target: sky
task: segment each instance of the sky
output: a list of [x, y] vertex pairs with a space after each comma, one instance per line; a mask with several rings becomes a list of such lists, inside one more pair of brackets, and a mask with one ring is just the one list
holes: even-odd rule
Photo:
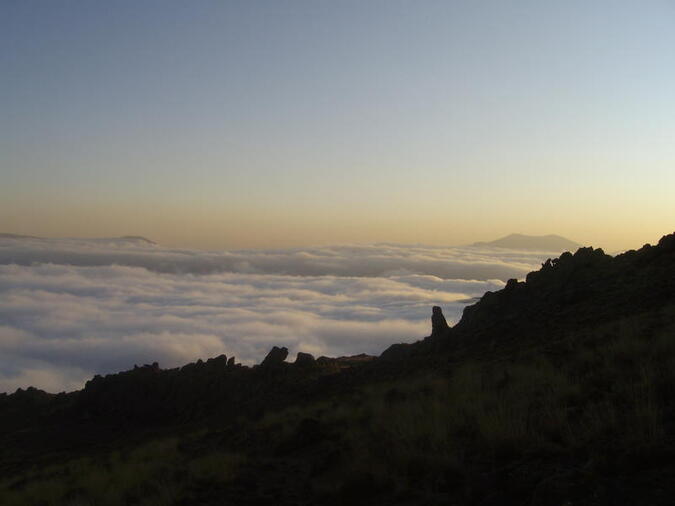
[[312, 245], [390, 242], [453, 246], [512, 233], [557, 234], [613, 251], [653, 242], [675, 228], [675, 4], [671, 1], [357, 1], [55, 1], [7, 0], [0, 3], [0, 231], [52, 237], [104, 237], [141, 234], [168, 246], [202, 249], [298, 247]]

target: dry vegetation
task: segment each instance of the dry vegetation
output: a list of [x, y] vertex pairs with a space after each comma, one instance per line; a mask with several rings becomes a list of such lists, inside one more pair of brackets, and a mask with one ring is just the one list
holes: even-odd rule
[[[494, 490], [508, 501], [523, 501], [535, 504], [564, 504], [558, 501], [595, 497], [601, 504], [624, 473], [644, 472], [644, 479], [659, 483], [658, 456], [669, 444], [668, 433], [672, 426], [675, 349], [673, 326], [656, 329], [653, 319], [664, 315], [629, 319], [574, 335], [540, 348], [510, 356], [481, 358], [411, 377], [373, 384], [340, 397], [272, 412], [257, 420], [244, 421], [246, 437], [231, 439], [233, 429], [216, 427], [94, 457], [78, 458], [36, 470], [1, 483], [0, 504], [73, 505], [103, 506], [125, 504], [151, 505], [218, 504], [213, 497], [230, 497], [233, 505], [247, 495], [247, 483], [260, 488], [256, 501], [272, 504], [279, 488], [290, 494], [301, 488], [320, 503], [367, 503], [375, 497], [394, 503], [447, 500], [473, 505]], [[655, 486], [653, 500], [659, 501], [661, 491]], [[635, 462], [649, 461], [636, 470]], [[242, 436], [241, 425], [233, 431]]]

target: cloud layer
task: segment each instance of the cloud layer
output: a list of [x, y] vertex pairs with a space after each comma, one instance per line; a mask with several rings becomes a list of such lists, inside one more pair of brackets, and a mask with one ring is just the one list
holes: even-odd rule
[[523, 276], [541, 261], [556, 253], [524, 251], [495, 248], [465, 247], [438, 247], [386, 244], [321, 247], [273, 250], [203, 251], [165, 248], [142, 240], [122, 239], [0, 239], [0, 264], [31, 265], [37, 263], [48, 263], [90, 266], [120, 265], [142, 267], [155, 272], [181, 274], [210, 274], [222, 272], [308, 276], [332, 275], [337, 276], [378, 277], [399, 274], [426, 274], [448, 279], [505, 279]]
[[393, 342], [413, 341], [428, 334], [431, 305], [442, 305], [450, 322], [458, 319], [466, 300], [503, 286], [503, 277], [519, 277], [538, 265], [546, 255], [503, 250], [498, 252], [468, 248], [429, 248], [413, 246], [387, 245], [242, 252], [205, 252], [165, 249], [136, 241], [32, 240], [0, 240], [0, 392], [33, 385], [53, 392], [81, 387], [93, 374], [114, 372], [157, 360], [165, 368], [224, 353], [248, 364], [260, 361], [272, 345], [287, 345], [292, 352], [304, 351], [319, 355], [379, 353]]

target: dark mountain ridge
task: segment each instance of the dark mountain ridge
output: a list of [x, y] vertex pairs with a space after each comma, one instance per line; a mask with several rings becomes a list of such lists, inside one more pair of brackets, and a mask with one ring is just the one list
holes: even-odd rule
[[647, 244], [639, 250], [631, 250], [614, 257], [605, 254], [602, 249], [589, 247], [579, 248], [575, 253], [565, 252], [559, 258], [546, 260], [539, 271], [530, 272], [523, 282], [511, 278], [502, 291], [486, 292], [477, 303], [465, 307], [461, 320], [453, 327], [412, 345], [394, 345], [383, 353], [381, 358], [387, 358], [396, 353], [425, 354], [445, 350], [490, 344], [503, 345], [514, 339], [518, 340], [517, 344], [524, 345], [528, 339], [551, 339], [575, 328], [598, 325], [627, 316], [656, 311], [673, 304], [675, 296], [675, 233], [662, 238], [655, 246]]
[[[238, 480], [254, 480], [260, 490], [286, 485], [276, 498], [259, 495], [250, 503], [251, 489], [227, 486], [219, 492], [185, 491], [191, 501], [176, 504], [588, 504], [667, 504], [675, 482], [675, 379], [672, 375], [675, 353], [675, 233], [652, 245], [611, 257], [599, 249], [582, 248], [545, 263], [522, 282], [510, 279], [503, 290], [485, 293], [477, 303], [466, 307], [458, 324], [449, 328], [439, 307], [433, 310], [431, 335], [417, 343], [392, 345], [378, 357], [361, 356], [330, 358], [299, 353], [294, 363], [285, 362], [289, 350], [275, 347], [260, 365], [246, 368], [225, 355], [167, 371], [154, 364], [90, 380], [81, 391], [51, 395], [33, 388], [0, 395], [0, 446], [6, 449], [0, 461], [0, 471], [18, 477], [29, 467], [89, 454], [104, 454], [116, 446], [135, 445], [161, 434], [181, 434], [185, 454], [195, 459], [210, 447], [243, 454], [251, 464], [237, 472]], [[417, 425], [447, 404], [443, 433]], [[328, 468], [338, 488], [329, 493], [318, 484]], [[185, 433], [205, 429], [207, 435], [195, 442]], [[354, 466], [354, 458], [371, 462], [368, 472]], [[284, 470], [299, 465], [292, 479]], [[388, 481], [390, 475], [399, 476], [398, 485]], [[280, 467], [262, 472], [270, 462]], [[404, 429], [395, 424], [410, 419]], [[368, 452], [356, 458], [364, 444]], [[390, 467], [400, 461], [401, 469]]]

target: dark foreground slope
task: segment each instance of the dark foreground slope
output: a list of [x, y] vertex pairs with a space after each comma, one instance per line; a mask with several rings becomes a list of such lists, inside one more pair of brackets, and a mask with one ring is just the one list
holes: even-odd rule
[[0, 504], [235, 504], [358, 504], [557, 505], [672, 504], [675, 485], [675, 234], [654, 245], [613, 257], [587, 247], [546, 263], [523, 282], [510, 281], [502, 291], [485, 294], [477, 304], [467, 307], [460, 322], [450, 329], [435, 311], [432, 335], [416, 344], [392, 346], [378, 358], [362, 356], [334, 359], [301, 356], [287, 364], [285, 349], [273, 349], [261, 365], [248, 369], [223, 356], [172, 370], [162, 370], [155, 364], [91, 380], [81, 392], [53, 395], [32, 389], [0, 397]]

